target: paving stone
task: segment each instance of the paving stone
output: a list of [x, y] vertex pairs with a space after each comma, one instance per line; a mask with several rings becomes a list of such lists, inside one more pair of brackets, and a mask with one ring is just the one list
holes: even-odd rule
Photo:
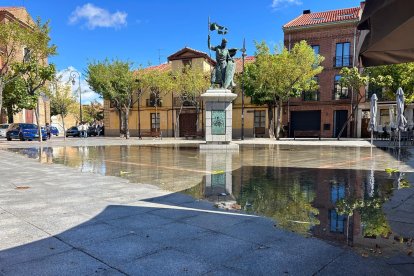
[[[116, 219], [105, 221], [109, 224], [125, 230], [131, 231], [153, 227], [173, 222], [173, 220], [168, 219], [157, 216], [147, 213], [143, 213], [137, 215]], [[137, 208], [136, 206], [132, 208]]]
[[1, 268], [0, 271], [6, 275], [12, 276], [13, 275], [30, 275], [34, 276], [55, 275], [66, 275], [70, 276], [75, 275], [81, 275], [92, 274], [96, 271], [109, 270], [110, 267], [79, 251], [75, 250], [69, 251], [54, 255], [44, 258]]
[[401, 275], [391, 267], [386, 265], [383, 261], [372, 257], [368, 258], [362, 258], [356, 254], [352, 252], [346, 252], [335, 259], [320, 271], [319, 271], [318, 275], [388, 275]]
[[166, 224], [160, 226], [147, 228], [142, 230], [142, 234], [149, 240], [157, 242], [163, 245], [169, 246], [173, 247], [175, 244], [180, 243], [180, 240], [186, 240], [191, 239], [209, 232], [208, 230], [194, 226], [177, 222]]
[[254, 246], [253, 244], [224, 235], [219, 233], [213, 232], [208, 232], [191, 239], [180, 240], [180, 242], [175, 244], [173, 248], [185, 253], [192, 254], [190, 255], [198, 256], [206, 261], [214, 264], [219, 265], [225, 264], [228, 260], [247, 253], [253, 250]]
[[199, 258], [180, 252], [173, 250], [162, 250], [162, 251], [146, 256], [125, 264], [121, 267], [125, 272], [131, 275], [200, 275], [206, 273], [211, 269], [212, 265], [199, 259]]
[[129, 235], [109, 240], [104, 241], [99, 243], [90, 244], [82, 246], [82, 250], [93, 256], [98, 259], [103, 261], [108, 264], [120, 268], [126, 263], [131, 262], [134, 260], [147, 255], [152, 254], [162, 249], [162, 246], [149, 240], [144, 237], [132, 234]]
[[71, 245], [77, 247], [82, 247], [82, 246], [107, 240], [116, 238], [124, 236], [131, 232], [124, 229], [118, 228], [108, 224], [100, 222], [89, 224], [84, 225], [80, 225], [61, 233], [57, 235], [58, 238]]
[[220, 231], [221, 229], [246, 221], [253, 219], [249, 216], [240, 216], [218, 211], [218, 213], [202, 213], [196, 216], [182, 219], [181, 221], [185, 223], [212, 230], [216, 231]]
[[7, 267], [16, 264], [30, 261], [36, 259], [57, 254], [72, 249], [72, 247], [68, 245], [53, 237], [49, 237], [44, 239], [43, 239], [29, 243], [4, 250], [0, 250], [0, 267]]

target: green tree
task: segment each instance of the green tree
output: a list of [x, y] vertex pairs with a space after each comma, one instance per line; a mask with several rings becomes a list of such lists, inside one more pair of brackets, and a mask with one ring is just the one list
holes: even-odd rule
[[175, 87], [174, 92], [178, 99], [180, 106], [180, 110], [176, 113], [175, 130], [175, 137], [178, 137], [179, 133], [179, 118], [181, 114], [184, 104], [188, 103], [196, 108], [196, 112], [197, 116], [196, 127], [198, 131], [198, 118], [200, 107], [200, 95], [206, 91], [210, 85], [209, 74], [204, 72], [202, 69], [187, 66], [180, 71], [174, 74], [173, 77], [175, 81]]
[[[11, 21], [1, 25], [0, 32], [0, 44], [3, 48], [0, 52], [2, 63], [0, 63], [0, 111], [3, 106], [3, 92], [7, 83], [11, 82], [22, 76], [26, 80], [25, 71], [19, 71], [24, 67], [15, 65], [24, 63], [28, 60], [35, 61], [38, 63], [44, 62], [48, 57], [56, 54], [56, 45], [50, 45], [50, 39], [49, 34], [50, 30], [49, 25], [49, 21], [43, 24], [39, 17], [34, 23], [28, 18], [27, 22], [22, 23], [15, 21]], [[25, 55], [22, 60], [17, 60], [19, 54], [22, 50], [23, 46], [25, 47]], [[21, 98], [25, 95], [11, 95], [12, 91], [10, 91], [8, 98]], [[35, 94], [27, 94], [31, 97]], [[16, 82], [21, 83], [22, 79]], [[21, 89], [16, 91], [20, 93]], [[27, 93], [30, 89], [26, 89]], [[17, 83], [11, 85], [16, 85]]]
[[[137, 74], [137, 80], [139, 84], [139, 91], [141, 91], [141, 94], [147, 92], [151, 95], [155, 108], [155, 113], [158, 114], [158, 108], [162, 103], [162, 97], [168, 93], [173, 92], [177, 85], [175, 81], [171, 72], [170, 71], [166, 71], [147, 69], [141, 69]], [[155, 130], [158, 131], [158, 129]]]
[[93, 90], [102, 96], [103, 99], [111, 101], [117, 110], [119, 115], [120, 125], [120, 134], [123, 135], [128, 140], [130, 136], [129, 129], [129, 115], [130, 109], [134, 103], [134, 96], [141, 96], [138, 94], [139, 88], [136, 79], [132, 70], [132, 63], [116, 60], [110, 61], [107, 59], [101, 62], [93, 62], [88, 64], [87, 75], [86, 80], [91, 88]]
[[64, 133], [64, 139], [66, 139], [65, 117], [70, 113], [70, 107], [76, 103], [76, 99], [72, 94], [71, 87], [68, 85], [60, 85], [56, 80], [53, 84], [53, 88], [50, 94], [51, 115], [60, 115], [62, 120], [63, 127]]
[[7, 112], [9, 122], [13, 122], [13, 116], [19, 112], [23, 109], [28, 109], [30, 110], [36, 108], [37, 97], [32, 97], [28, 95], [25, 87], [25, 83], [21, 76], [14, 78], [9, 82], [5, 86], [3, 93], [3, 107]]
[[95, 100], [94, 100], [88, 105], [84, 106], [83, 112], [85, 120], [84, 118], [84, 120], [89, 123], [94, 123], [94, 122], [103, 120], [104, 116], [103, 109], [103, 105], [99, 102]]
[[353, 119], [357, 121], [355, 117], [358, 106], [365, 97], [366, 93], [366, 87], [369, 82], [377, 87], [386, 88], [391, 86], [393, 81], [392, 77], [379, 75], [373, 76], [368, 76], [367, 72], [360, 72], [357, 67], [349, 68], [345, 67], [340, 70], [341, 77], [340, 82], [342, 86], [350, 88], [353, 94], [352, 98], [357, 99], [353, 103], [352, 111], [347, 120], [342, 127], [338, 135], [338, 141], [342, 134], [342, 133], [349, 122]]
[[[395, 100], [395, 93], [400, 86], [404, 92], [406, 105], [414, 101], [414, 63], [404, 63], [402, 64], [398, 64], [365, 68], [365, 72], [370, 78], [370, 86], [374, 86], [374, 88], [384, 88], [385, 95], [383, 95], [385, 100]], [[374, 79], [374, 82], [371, 80]]]
[[[244, 80], [246, 95], [251, 97], [253, 103], [259, 105], [267, 105], [269, 122], [269, 134], [271, 138], [275, 137], [279, 140], [279, 134], [281, 125], [282, 103], [292, 97], [296, 97], [300, 96], [302, 91], [309, 91], [317, 89], [317, 85], [313, 78], [324, 69], [320, 65], [324, 58], [319, 55], [315, 55], [314, 51], [304, 40], [294, 45], [290, 52], [285, 47], [279, 52], [276, 50], [273, 54], [265, 42], [256, 43], [255, 62], [248, 64], [245, 71]], [[276, 132], [274, 131], [273, 110], [276, 105], [278, 107]]]
[[44, 64], [44, 60], [39, 60], [37, 55], [32, 54], [26, 61], [22, 63], [13, 63], [13, 70], [15, 74], [19, 75], [24, 85], [26, 91], [26, 95], [31, 98], [36, 100], [36, 106], [35, 110], [36, 118], [36, 122], [38, 127], [39, 137], [39, 141], [42, 141], [41, 129], [39, 117], [39, 102], [37, 99], [46, 91], [45, 86], [46, 82], [54, 80], [55, 75], [56, 71], [54, 64]]

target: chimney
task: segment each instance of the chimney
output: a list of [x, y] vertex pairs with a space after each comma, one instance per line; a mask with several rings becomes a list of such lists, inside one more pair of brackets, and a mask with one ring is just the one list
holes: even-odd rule
[[310, 14], [311, 12], [311, 10], [303, 10], [303, 14]]
[[360, 9], [363, 10], [365, 6], [365, 1], [361, 1], [360, 4]]

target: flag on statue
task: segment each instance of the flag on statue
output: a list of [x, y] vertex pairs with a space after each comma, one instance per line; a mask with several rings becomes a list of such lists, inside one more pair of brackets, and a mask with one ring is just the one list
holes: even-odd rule
[[212, 31], [216, 31], [217, 29], [218, 34], [222, 34], [223, 35], [227, 34], [228, 30], [226, 27], [218, 25], [217, 23], [211, 23], [210, 26], [210, 30]]

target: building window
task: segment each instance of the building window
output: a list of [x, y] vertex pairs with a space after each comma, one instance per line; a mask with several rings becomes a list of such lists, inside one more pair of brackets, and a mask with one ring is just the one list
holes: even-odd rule
[[190, 59], [183, 59], [182, 62], [184, 67], [188, 67], [191, 68], [192, 64], [192, 60]]
[[151, 129], [152, 131], [156, 130], [154, 131], [159, 131], [160, 129], [160, 113], [152, 113], [150, 114], [151, 116]]
[[150, 98], [146, 100], [146, 106], [149, 107], [156, 107], [154, 106], [161, 107], [162, 105], [162, 101], [158, 93], [151, 93], [150, 96]]
[[346, 217], [343, 215], [338, 215], [335, 209], [333, 209], [329, 211], [330, 225], [330, 232], [340, 233], [344, 233], [344, 229]]
[[342, 86], [340, 82], [341, 76], [339, 75], [335, 75], [334, 84], [334, 89], [333, 98], [334, 100], [347, 99], [349, 98], [349, 91], [348, 87], [344, 86]]
[[345, 198], [345, 184], [343, 183], [335, 183], [331, 185], [331, 202], [335, 204], [338, 200]]
[[24, 47], [23, 50], [23, 62], [28, 62], [30, 58], [30, 49], [26, 47]]
[[337, 43], [336, 46], [336, 53], [334, 59], [334, 67], [347, 67], [351, 66], [351, 63], [352, 57], [350, 54], [350, 42], [347, 42], [343, 43]]
[[[305, 101], [319, 101], [320, 99], [320, 95], [319, 91], [303, 91], [302, 94], [302, 100]], [[315, 80], [316, 84], [319, 84], [319, 79], [318, 77], [314, 77], [313, 80], [314, 82]]]
[[265, 121], [266, 111], [254, 111], [254, 127], [265, 127]]
[[315, 56], [317, 56], [320, 52], [320, 46], [318, 45], [313, 45], [311, 46], [314, 52]]

